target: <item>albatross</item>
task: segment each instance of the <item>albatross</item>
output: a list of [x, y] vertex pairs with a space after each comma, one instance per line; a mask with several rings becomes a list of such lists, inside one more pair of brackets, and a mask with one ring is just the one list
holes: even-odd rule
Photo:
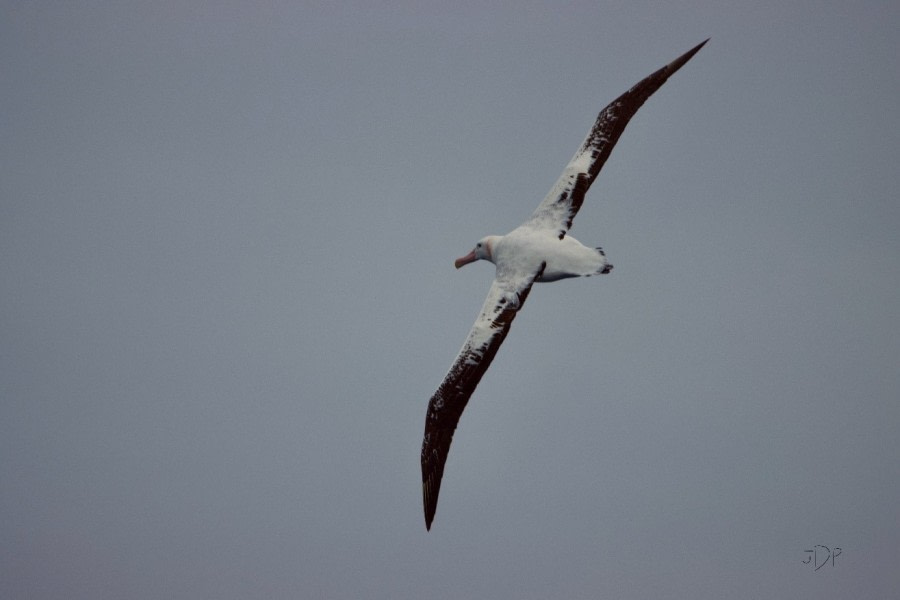
[[469, 253], [455, 261], [456, 269], [479, 260], [491, 261], [496, 267], [495, 276], [481, 311], [451, 367], [428, 404], [421, 455], [423, 501], [426, 527], [429, 531], [435, 515], [443, 473], [453, 436], [463, 410], [507, 335], [515, 316], [524, 304], [534, 283], [610, 273], [611, 268], [602, 249], [585, 246], [567, 234], [590, 186], [596, 178], [629, 121], [646, 100], [705, 45], [708, 39], [642, 80], [603, 109], [599, 114], [586, 138], [548, 194], [527, 221], [506, 235], [490, 235], [481, 239]]

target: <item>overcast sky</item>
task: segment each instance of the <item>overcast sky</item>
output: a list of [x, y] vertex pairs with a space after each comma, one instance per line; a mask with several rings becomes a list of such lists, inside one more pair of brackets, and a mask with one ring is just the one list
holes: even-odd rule
[[[157, 598], [886, 598], [900, 588], [900, 167], [900, 7], [892, 2], [647, 3], [531, 2], [320, 5], [300, 2], [94, 2], [0, 2], [0, 597], [42, 599]], [[603, 246], [616, 269], [609, 275], [537, 286], [461, 420], [446, 469], [434, 526], [426, 533], [422, 512], [419, 456], [426, 406], [478, 313], [494, 273], [490, 263], [452, 268], [479, 238], [519, 226], [550, 188], [603, 106], [645, 76], [708, 37], [712, 40], [637, 112], [587, 198], [571, 233], [586, 244]], [[816, 545], [842, 552], [817, 570], [805, 562]]]

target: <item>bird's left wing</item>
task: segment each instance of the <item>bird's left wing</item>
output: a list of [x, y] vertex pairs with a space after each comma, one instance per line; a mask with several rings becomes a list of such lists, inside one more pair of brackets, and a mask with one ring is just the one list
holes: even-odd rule
[[564, 237], [583, 202], [587, 191], [599, 173], [630, 119], [650, 96], [664, 84], [668, 78], [684, 65], [709, 40], [706, 40], [670, 63], [642, 80], [603, 109], [599, 114], [590, 132], [551, 190], [532, 215], [528, 223], [537, 228], [555, 230], [560, 240]]
[[489, 291], [483, 307], [454, 363], [430, 401], [427, 410], [421, 456], [424, 510], [427, 530], [429, 529], [435, 514], [442, 476], [452, 438], [460, 417], [468, 401], [508, 333], [512, 322], [524, 303], [535, 280], [540, 277], [544, 268], [543, 264], [537, 272], [510, 278], [495, 279]]

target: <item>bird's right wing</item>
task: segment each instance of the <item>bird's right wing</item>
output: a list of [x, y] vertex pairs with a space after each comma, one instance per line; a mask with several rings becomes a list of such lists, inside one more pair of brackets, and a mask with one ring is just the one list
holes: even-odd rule
[[427, 410], [421, 456], [423, 498], [426, 526], [429, 530], [435, 514], [442, 476], [452, 438], [460, 417], [468, 401], [508, 333], [514, 318], [524, 303], [535, 280], [539, 278], [545, 268], [543, 264], [537, 272], [512, 278], [494, 280], [481, 311], [454, 363], [430, 401]]

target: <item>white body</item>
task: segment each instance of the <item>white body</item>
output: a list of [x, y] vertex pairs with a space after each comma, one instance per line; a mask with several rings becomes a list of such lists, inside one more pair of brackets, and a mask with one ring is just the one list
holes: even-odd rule
[[487, 258], [497, 266], [497, 278], [504, 278], [507, 274], [527, 272], [534, 273], [539, 269], [542, 263], [546, 263], [542, 274], [535, 282], [550, 282], [572, 277], [590, 276], [596, 274], [608, 273], [612, 268], [601, 249], [588, 247], [567, 235], [561, 240], [553, 232], [524, 225], [504, 236], [491, 236], [491, 256]]

